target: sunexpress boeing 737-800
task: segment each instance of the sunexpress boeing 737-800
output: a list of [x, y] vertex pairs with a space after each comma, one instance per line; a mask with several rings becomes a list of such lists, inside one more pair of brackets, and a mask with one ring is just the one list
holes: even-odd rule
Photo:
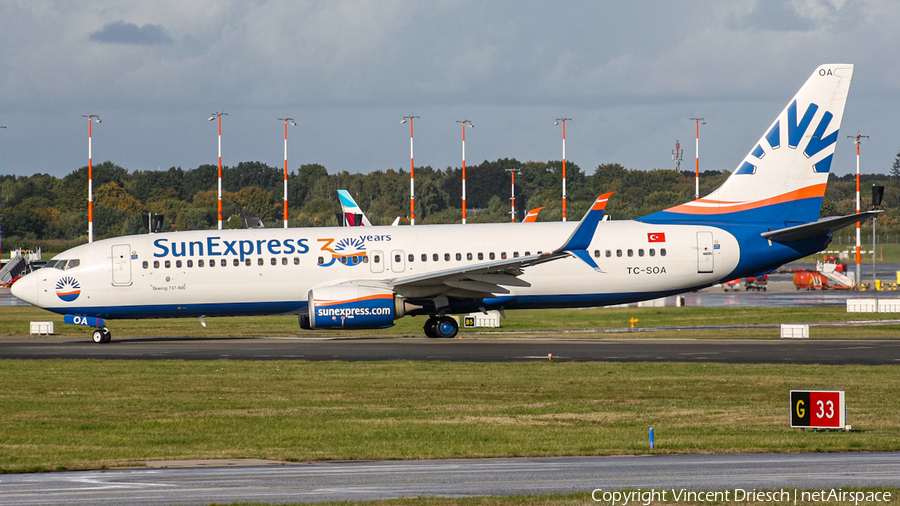
[[459, 325], [448, 314], [495, 309], [586, 307], [632, 302], [685, 292], [743, 276], [757, 275], [826, 248], [836, 230], [868, 217], [867, 213], [818, 220], [854, 66], [831, 64], [818, 67], [720, 188], [705, 197], [634, 220], [601, 221], [610, 194], [599, 197], [580, 222], [486, 224], [191, 231], [110, 238], [73, 248], [55, 257], [45, 267], [18, 280], [11, 289], [16, 297], [66, 317], [65, 322], [94, 327], [93, 341], [108, 342], [111, 336], [104, 320], [247, 315], [297, 314], [303, 329], [369, 329], [389, 327], [400, 317], [425, 315], [424, 333], [430, 337], [454, 337]]

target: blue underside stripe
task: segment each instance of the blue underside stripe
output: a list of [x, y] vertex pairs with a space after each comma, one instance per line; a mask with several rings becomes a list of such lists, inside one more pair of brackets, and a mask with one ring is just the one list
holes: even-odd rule
[[44, 309], [57, 313], [99, 317], [109, 319], [133, 319], [162, 318], [236, 316], [290, 314], [296, 314], [307, 309], [307, 301], [270, 302], [240, 303], [220, 303], [173, 305], [147, 305], [83, 307], [78, 308], [66, 307], [53, 307]]

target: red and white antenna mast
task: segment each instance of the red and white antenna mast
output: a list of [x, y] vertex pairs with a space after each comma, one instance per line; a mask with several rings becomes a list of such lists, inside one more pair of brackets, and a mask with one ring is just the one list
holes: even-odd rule
[[413, 146], [414, 136], [413, 125], [414, 119], [419, 118], [419, 116], [413, 115], [403, 117], [400, 124], [404, 124], [408, 121], [410, 125], [410, 224], [414, 226], [415, 224], [415, 198], [414, 175], [414, 153]]
[[683, 158], [683, 154], [684, 150], [680, 147], [680, 143], [678, 139], [676, 139], [675, 149], [672, 150], [672, 160], [674, 160], [676, 165], [676, 172], [680, 172], [680, 165]]
[[218, 120], [218, 181], [217, 185], [218, 189], [217, 205], [218, 225], [218, 230], [223, 230], [222, 202], [222, 197], [223, 193], [222, 186], [222, 166], [221, 143], [221, 136], [222, 132], [221, 127], [221, 117], [228, 114], [227, 113], [213, 112], [208, 121]]
[[284, 122], [284, 163], [283, 186], [284, 195], [283, 200], [283, 216], [284, 228], [288, 228], [288, 224], [289, 220], [288, 215], [288, 129], [288, 125], [296, 126], [294, 119], [288, 116], [284, 118], [278, 118], [279, 120]]
[[88, 150], [89, 154], [88, 189], [88, 241], [89, 243], [93, 242], [93, 201], [92, 168], [92, 125], [95, 121], [98, 124], [102, 122], [98, 115], [93, 114], [82, 115], [83, 118], [87, 118], [89, 123], [89, 137]]
[[[853, 139], [856, 146], [856, 213], [859, 214], [861, 206], [860, 199], [860, 142], [862, 138], [868, 139], [870, 136], [860, 135], [859, 132], [854, 136], [847, 137]], [[856, 253], [855, 257], [856, 263], [856, 278], [855, 280], [857, 284], [861, 283], [861, 232], [860, 230], [861, 222], [856, 221]], [[873, 236], [874, 234], [874, 226], [873, 228]]]
[[696, 141], [695, 148], [696, 156], [696, 160], [695, 193], [695, 199], [699, 200], [699, 127], [701, 124], [705, 125], [706, 123], [703, 117], [693, 117], [689, 119], [696, 122]]

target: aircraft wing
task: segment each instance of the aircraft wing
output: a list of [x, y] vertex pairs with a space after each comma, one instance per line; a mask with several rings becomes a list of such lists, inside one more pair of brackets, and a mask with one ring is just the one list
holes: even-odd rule
[[612, 193], [607, 193], [598, 198], [568, 239], [564, 245], [551, 252], [477, 264], [411, 276], [403, 276], [387, 280], [387, 285], [393, 288], [395, 292], [410, 299], [446, 297], [473, 298], [486, 298], [510, 292], [505, 286], [530, 286], [527, 282], [519, 278], [528, 267], [572, 256], [576, 256], [597, 271], [602, 272], [590, 256], [586, 250], [592, 239], [607, 203]]
[[515, 286], [526, 287], [531, 285], [519, 278], [528, 267], [570, 256], [569, 251], [555, 251], [536, 255], [532, 255], [432, 272], [419, 275], [394, 278], [387, 281], [387, 285], [392, 287], [397, 293], [411, 299], [422, 298], [431, 298], [443, 295], [464, 298], [483, 298], [510, 293], [504, 286]]

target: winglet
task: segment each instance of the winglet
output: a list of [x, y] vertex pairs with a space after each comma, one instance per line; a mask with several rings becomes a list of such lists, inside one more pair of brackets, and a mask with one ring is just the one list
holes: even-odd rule
[[603, 272], [590, 256], [586, 250], [590, 243], [594, 235], [597, 226], [601, 220], [607, 204], [611, 195], [616, 192], [609, 192], [598, 197], [567, 241], [558, 251], [566, 251], [576, 256], [593, 268], [599, 272]]

